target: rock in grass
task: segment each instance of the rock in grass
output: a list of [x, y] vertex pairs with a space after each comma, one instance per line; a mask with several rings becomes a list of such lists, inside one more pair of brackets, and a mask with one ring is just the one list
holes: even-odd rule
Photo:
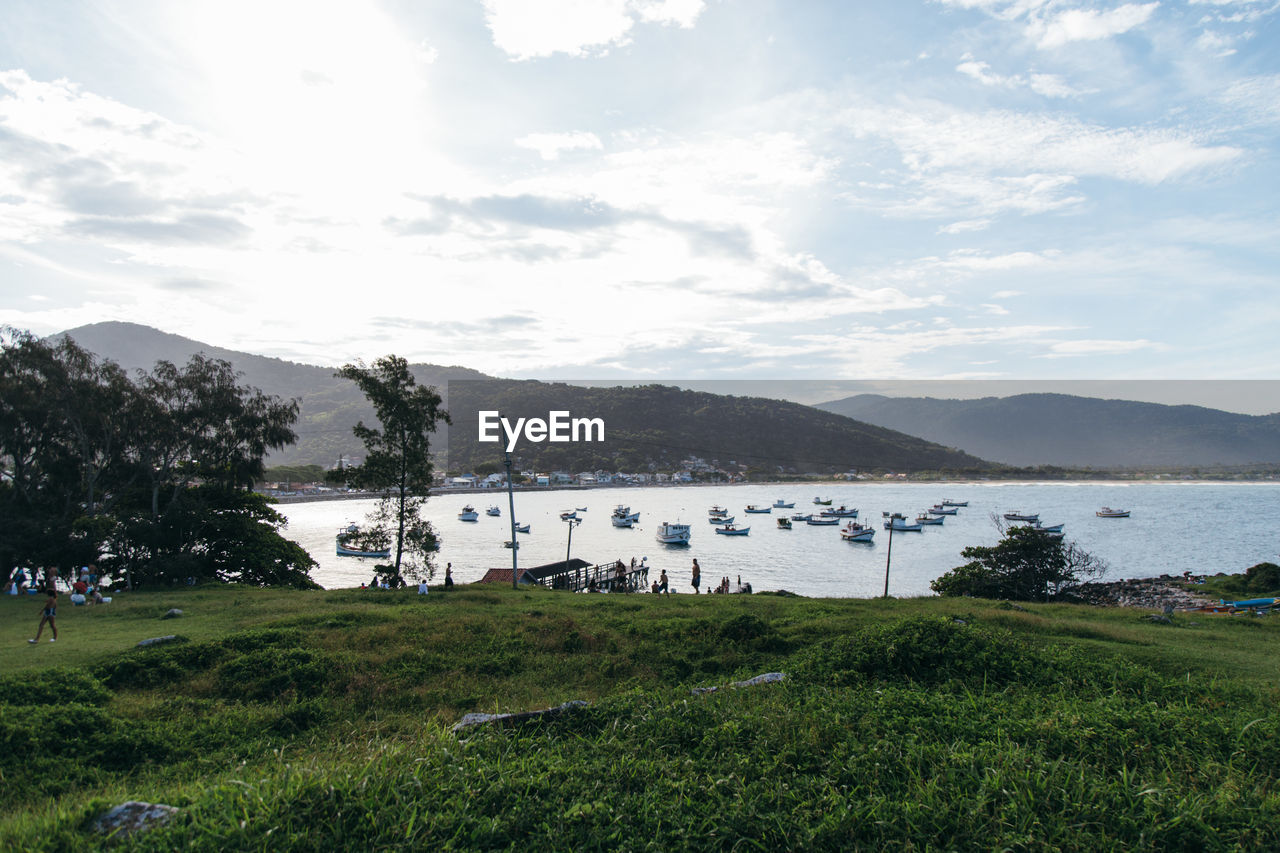
[[179, 812], [178, 808], [163, 804], [155, 804], [136, 801], [129, 801], [113, 808], [96, 819], [92, 825], [93, 831], [106, 835], [127, 836], [166, 824]]
[[183, 614], [183, 610], [176, 608], [171, 608], [160, 618], [165, 619], [169, 619], [181, 617]]
[[165, 635], [167, 636], [156, 637], [142, 640], [135, 644], [139, 647], [145, 647], [179, 641], [180, 638], [176, 635]]
[[535, 720], [551, 719], [586, 708], [589, 704], [582, 700], [572, 700], [552, 708], [532, 711], [502, 714], [491, 714], [475, 712], [467, 714], [450, 729], [454, 734], [480, 725], [491, 723], [508, 726]]
[[[768, 672], [743, 681], [733, 682], [728, 686], [736, 688], [757, 686], [764, 684], [780, 682], [787, 678], [784, 672]], [[696, 687], [691, 690], [693, 695], [699, 695], [716, 692], [720, 689], [717, 685], [706, 687]]]

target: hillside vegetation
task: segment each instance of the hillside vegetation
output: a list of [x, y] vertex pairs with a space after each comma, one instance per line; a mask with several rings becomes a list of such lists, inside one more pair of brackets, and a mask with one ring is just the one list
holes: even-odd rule
[[945, 469], [973, 473], [991, 468], [983, 460], [944, 446], [795, 403], [764, 398], [718, 395], [658, 385], [599, 388], [530, 381], [452, 381], [450, 389], [450, 411], [453, 419], [449, 455], [451, 468], [465, 470], [501, 460], [502, 444], [477, 442], [477, 410], [497, 410], [513, 424], [517, 418], [547, 418], [550, 410], [566, 411], [575, 417], [599, 418], [605, 423], [605, 441], [561, 443], [521, 441], [512, 455], [520, 466], [541, 471], [647, 470], [652, 462], [661, 470], [671, 470], [686, 458], [697, 457], [725, 468], [732, 463], [773, 476], [782, 471], [825, 473], [875, 469], [910, 471]]
[[[1171, 626], [1143, 621], [1136, 612], [1044, 604], [1020, 608], [977, 600], [814, 600], [783, 596], [593, 596], [475, 586], [428, 594], [355, 590], [290, 592], [229, 587], [118, 595], [111, 605], [60, 610], [58, 643], [25, 644], [37, 618], [37, 600], [0, 599], [0, 756], [0, 848], [25, 850], [608, 849], [1275, 849], [1280, 843], [1278, 672], [1280, 629], [1272, 618], [1177, 616]], [[89, 823], [105, 808], [132, 798], [181, 808], [172, 824], [113, 846], [90, 832]], [[539, 709], [580, 698], [589, 708], [548, 721], [449, 732], [463, 712]], [[787, 673], [782, 683], [733, 690], [732, 680], [772, 671]], [[172, 644], [140, 650], [137, 640], [179, 634]], [[171, 606], [185, 611], [178, 620], [161, 619]], [[723, 688], [700, 696], [692, 686]]]

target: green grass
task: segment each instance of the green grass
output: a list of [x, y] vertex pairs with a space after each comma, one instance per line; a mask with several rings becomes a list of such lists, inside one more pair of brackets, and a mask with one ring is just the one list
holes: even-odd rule
[[[1176, 616], [1171, 626], [1143, 621], [1137, 611], [1059, 605], [1010, 606], [972, 599], [816, 600], [775, 596], [574, 596], [549, 592], [470, 587], [423, 597], [410, 592], [202, 589], [121, 595], [105, 607], [60, 609], [60, 641], [28, 646], [41, 606], [36, 599], [0, 599], [0, 739], [0, 849], [633, 849], [1275, 849], [1280, 846], [1279, 627], [1274, 617]], [[180, 806], [172, 826], [111, 844], [86, 831], [96, 813], [131, 798]], [[551, 721], [451, 735], [448, 727], [467, 711], [512, 711], [553, 706], [573, 698], [591, 701], [588, 711]], [[789, 673], [781, 684], [695, 695], [689, 690], [775, 670]], [[180, 634], [178, 643], [139, 650], [138, 640]], [[185, 611], [177, 620], [160, 619], [171, 606]]]

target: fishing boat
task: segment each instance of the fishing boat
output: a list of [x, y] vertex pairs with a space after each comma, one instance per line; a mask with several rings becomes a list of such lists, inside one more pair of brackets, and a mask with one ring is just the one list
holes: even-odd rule
[[565, 511], [560, 513], [559, 517], [562, 520], [569, 521], [567, 520], [577, 519], [576, 511]]
[[892, 513], [884, 523], [884, 529], [893, 531], [906, 532], [921, 532], [923, 528], [921, 524], [908, 521], [901, 513]]
[[672, 545], [688, 545], [691, 538], [691, 528], [689, 524], [671, 523], [665, 521], [657, 528], [656, 537], [659, 542]]
[[1054, 525], [1044, 525], [1037, 521], [1032, 523], [1030, 526], [1034, 529], [1046, 533], [1062, 533], [1065, 525], [1061, 523]]
[[[611, 515], [611, 519], [615, 522], [614, 526], [628, 526], [638, 520], [640, 513], [638, 512], [632, 513], [629, 506], [620, 504], [615, 507]], [[617, 524], [618, 521], [630, 522], [626, 524]]]
[[468, 504], [462, 510], [458, 515], [458, 520], [469, 522], [473, 522], [478, 520], [478, 513], [474, 508], [474, 507]]
[[834, 526], [840, 524], [840, 519], [832, 516], [810, 516], [806, 522], [808, 525], [817, 526]]
[[514, 528], [516, 533], [530, 533], [530, 526], [529, 522], [524, 524], [516, 524]]
[[1003, 514], [1003, 519], [1014, 521], [1035, 522], [1039, 520], [1039, 514], [1025, 513], [1019, 511], [1011, 511]]
[[941, 506], [948, 507], [967, 507], [969, 503], [968, 501], [956, 501], [949, 499], [945, 499], [941, 502]]
[[782, 499], [777, 499], [772, 506], [775, 508], [794, 508], [795, 505], [794, 502], [786, 502]]
[[748, 505], [745, 509], [745, 513], [771, 513], [772, 507], [767, 506], [763, 507], [752, 505]]
[[958, 509], [953, 507], [948, 507], [942, 504], [939, 504], [929, 508], [928, 513], [936, 515], [958, 515]]
[[578, 512], [585, 512], [587, 511], [587, 507], [577, 507], [574, 509]]
[[720, 506], [713, 506], [708, 511], [709, 516], [714, 517], [727, 515], [727, 509]]
[[357, 525], [351, 523], [339, 530], [336, 536], [336, 556], [342, 556], [376, 558], [388, 558], [390, 554], [390, 548], [382, 549], [372, 548], [366, 543], [361, 543], [361, 530]]
[[744, 536], [749, 534], [750, 527], [738, 528], [732, 524], [727, 524], [722, 527], [717, 527], [714, 531], [718, 534]]
[[813, 501], [814, 505], [825, 506], [829, 506], [833, 503], [831, 497], [825, 500], [815, 497]]
[[847, 517], [852, 518], [856, 518], [858, 514], [857, 508], [847, 508], [843, 505], [834, 509], [825, 509], [820, 511], [820, 515], [841, 518]]
[[1104, 507], [1095, 513], [1097, 517], [1112, 518], [1128, 518], [1131, 511], [1122, 509], [1115, 509], [1108, 507]]
[[791, 521], [796, 522], [808, 522], [813, 516], [809, 513], [805, 513], [801, 514], [793, 514], [791, 517]]
[[945, 520], [945, 516], [935, 516], [931, 515], [927, 512], [920, 512], [916, 518], [916, 523], [922, 525], [942, 525]]
[[486, 515], [497, 517], [501, 515], [501, 509], [497, 506], [490, 506], [486, 511]]
[[726, 524], [733, 523], [735, 519], [735, 516], [719, 516], [717, 517], [713, 517], [708, 519], [711, 524]]
[[778, 529], [791, 530], [792, 528], [792, 523], [791, 519], [784, 517], [780, 517], [776, 519]]
[[875, 531], [870, 525], [863, 525], [856, 521], [852, 521], [839, 531], [843, 540], [847, 541], [862, 542], [872, 542]]

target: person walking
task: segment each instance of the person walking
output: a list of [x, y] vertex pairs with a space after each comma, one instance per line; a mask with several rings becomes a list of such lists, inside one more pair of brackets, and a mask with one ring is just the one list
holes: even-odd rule
[[36, 637], [28, 640], [29, 643], [34, 644], [38, 642], [47, 621], [53, 634], [49, 642], [55, 642], [57, 638], [56, 618], [57, 592], [55, 587], [51, 586], [47, 590], [47, 598], [42, 613]]
[[691, 582], [695, 592], [695, 594], [699, 594], [700, 578], [700, 567], [696, 558], [694, 558], [692, 568], [692, 578]]

